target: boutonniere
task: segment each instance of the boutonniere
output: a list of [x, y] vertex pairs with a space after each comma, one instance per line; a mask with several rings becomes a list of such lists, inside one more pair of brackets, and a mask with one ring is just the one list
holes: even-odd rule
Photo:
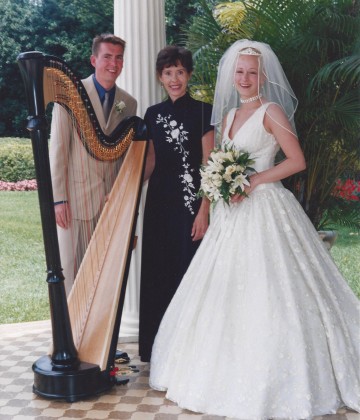
[[115, 103], [115, 108], [117, 112], [122, 113], [126, 107], [126, 105], [124, 101], [119, 101]]

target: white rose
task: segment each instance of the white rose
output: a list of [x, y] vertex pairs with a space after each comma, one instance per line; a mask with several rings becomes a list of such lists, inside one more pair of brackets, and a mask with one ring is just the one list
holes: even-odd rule
[[173, 139], [177, 139], [179, 137], [180, 131], [179, 129], [174, 129], [176, 130], [172, 130], [171, 135], [171, 136]]
[[227, 166], [225, 172], [226, 175], [230, 175], [236, 171], [236, 167], [233, 165], [229, 165], [231, 166]]
[[193, 177], [188, 173], [184, 175], [184, 180], [189, 183], [193, 181]]

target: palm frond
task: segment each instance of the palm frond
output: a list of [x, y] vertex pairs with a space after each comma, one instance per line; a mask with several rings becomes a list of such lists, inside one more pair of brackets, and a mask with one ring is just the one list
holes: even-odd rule
[[222, 31], [234, 36], [238, 39], [243, 38], [251, 38], [252, 34], [252, 29], [248, 27], [244, 21], [246, 16], [246, 8], [243, 2], [227, 2], [225, 3], [221, 3], [215, 7], [214, 12], [215, 19], [218, 21], [222, 28]]
[[329, 80], [338, 83], [346, 83], [349, 85], [354, 85], [360, 86], [360, 55], [356, 54], [351, 56], [341, 58], [333, 62], [327, 64], [322, 67], [314, 77], [309, 84], [308, 93], [316, 89], [321, 89], [321, 85], [328, 83]]
[[345, 130], [351, 130], [352, 127], [357, 127], [358, 131], [360, 128], [360, 107], [359, 94], [354, 90], [349, 92], [348, 92], [338, 99], [334, 104], [332, 108], [334, 117], [333, 124], [339, 124], [344, 127]]
[[319, 230], [335, 228], [337, 226], [342, 226], [358, 230], [360, 231], [360, 202], [349, 201], [343, 200], [338, 199], [333, 205], [328, 207], [328, 208], [324, 213], [322, 218], [319, 224]]
[[[295, 116], [297, 129], [307, 164], [307, 171], [293, 176], [287, 182], [303, 206], [314, 225], [318, 228], [323, 217], [328, 217], [331, 204], [330, 196], [336, 180], [358, 164], [359, 155], [360, 107], [359, 93], [360, 79], [360, 39], [357, 34], [360, 26], [359, 14], [360, 8], [355, 7], [352, 0], [259, 0], [227, 1], [217, 6], [214, 15], [204, 0], [200, 0], [204, 12], [202, 16], [193, 18], [187, 32], [186, 46], [194, 53], [195, 67], [191, 88], [193, 93], [211, 103], [217, 74], [217, 65], [224, 51], [237, 39], [246, 38], [268, 43], [277, 55], [292, 86], [299, 100], [299, 107]], [[354, 219], [342, 211], [339, 216], [345, 224]]]

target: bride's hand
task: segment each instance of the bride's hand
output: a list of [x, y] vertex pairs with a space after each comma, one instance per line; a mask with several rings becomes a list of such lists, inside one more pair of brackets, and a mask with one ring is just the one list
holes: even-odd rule
[[[248, 196], [238, 194], [236, 194], [232, 196], [230, 200], [231, 203], [237, 203], [243, 201]], [[251, 189], [250, 187], [245, 187], [244, 192], [248, 195]]]
[[244, 191], [247, 194], [245, 195], [235, 194], [230, 200], [231, 203], [235, 203], [240, 202], [247, 198], [250, 194], [255, 188], [258, 184], [256, 181], [257, 177], [257, 174], [253, 174], [255, 175], [250, 176], [249, 182], [250, 180], [250, 186], [245, 186]]

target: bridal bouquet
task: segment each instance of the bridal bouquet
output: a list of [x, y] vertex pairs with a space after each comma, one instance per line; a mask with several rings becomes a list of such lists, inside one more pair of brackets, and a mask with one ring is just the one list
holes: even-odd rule
[[251, 159], [249, 153], [230, 147], [225, 147], [221, 149], [217, 148], [212, 151], [208, 160], [207, 165], [203, 166], [200, 171], [201, 177], [201, 184], [199, 192], [199, 196], [205, 196], [212, 202], [216, 202], [222, 199], [228, 204], [230, 199], [233, 195], [238, 194], [246, 196], [245, 186], [250, 186], [249, 177], [251, 172], [255, 172], [251, 166], [255, 161]]

